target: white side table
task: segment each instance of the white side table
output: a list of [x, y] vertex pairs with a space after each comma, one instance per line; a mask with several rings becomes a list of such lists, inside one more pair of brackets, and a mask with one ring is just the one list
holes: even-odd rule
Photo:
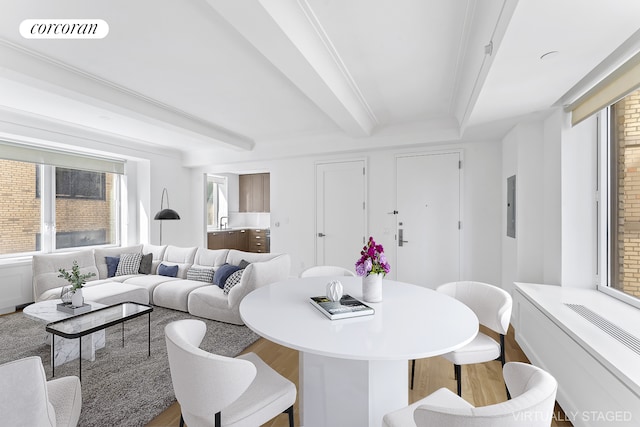
[[[23, 313], [28, 317], [43, 323], [43, 340], [51, 346], [53, 335], [44, 331], [44, 325], [56, 321], [71, 317], [73, 315], [57, 310], [57, 304], [61, 303], [61, 299], [54, 299], [35, 303], [28, 306], [23, 309]], [[58, 337], [55, 341], [55, 345], [52, 351], [53, 356], [52, 359], [53, 366], [59, 366], [72, 360], [78, 359], [80, 351], [79, 352], [78, 340]], [[95, 361], [95, 350], [105, 347], [105, 331], [101, 330], [92, 334], [82, 341], [82, 358], [86, 360]], [[87, 301], [85, 302], [91, 305], [91, 311], [102, 308], [107, 305], [93, 302]]]

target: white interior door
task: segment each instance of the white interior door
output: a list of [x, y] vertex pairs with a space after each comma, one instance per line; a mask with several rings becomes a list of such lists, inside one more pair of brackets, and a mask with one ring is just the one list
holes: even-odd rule
[[353, 270], [358, 255], [362, 247], [366, 231], [365, 210], [365, 170], [364, 160], [320, 164], [316, 164], [316, 265], [332, 265], [339, 266]]
[[397, 259], [397, 280], [410, 283], [432, 288], [447, 282], [459, 280], [460, 274], [460, 152], [397, 157], [397, 232], [396, 237]]

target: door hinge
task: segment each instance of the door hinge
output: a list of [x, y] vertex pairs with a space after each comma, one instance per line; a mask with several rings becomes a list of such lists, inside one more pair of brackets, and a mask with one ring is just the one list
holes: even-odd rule
[[462, 222], [460, 221], [458, 221], [458, 229], [461, 230], [462, 228]]
[[365, 207], [365, 203], [367, 203], [363, 201], [362, 206], [363, 206], [363, 210], [367, 209]]
[[459, 160], [458, 165], [459, 169], [462, 169], [462, 160]]
[[365, 171], [365, 167], [362, 168], [363, 174], [363, 176], [366, 175]]

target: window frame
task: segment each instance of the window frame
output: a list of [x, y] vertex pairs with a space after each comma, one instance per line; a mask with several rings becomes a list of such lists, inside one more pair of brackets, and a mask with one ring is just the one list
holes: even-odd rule
[[640, 298], [631, 295], [614, 287], [613, 281], [618, 269], [614, 266], [618, 252], [615, 248], [617, 247], [618, 232], [616, 226], [617, 220], [618, 198], [617, 183], [615, 191], [612, 187], [614, 182], [618, 182], [618, 175], [617, 157], [619, 152], [615, 124], [615, 107], [611, 104], [599, 112], [597, 117], [598, 123], [598, 141], [596, 162], [597, 174], [597, 185], [595, 189], [596, 208], [598, 229], [597, 234], [597, 273], [598, 281], [597, 290], [628, 304], [640, 309]]
[[[57, 238], [56, 221], [56, 199], [68, 199], [69, 197], [57, 195], [56, 176], [56, 166], [22, 160], [0, 157], [3, 160], [15, 161], [32, 165], [36, 168], [35, 197], [40, 199], [40, 215], [39, 238], [40, 248], [32, 251], [20, 252], [15, 252], [0, 254], [0, 260], [4, 261], [18, 259], [37, 254], [61, 252], [70, 252], [88, 249], [87, 248], [117, 246], [122, 243], [122, 219], [125, 212], [123, 208], [124, 204], [122, 197], [123, 193], [122, 188], [125, 184], [124, 175], [114, 172], [95, 172], [103, 174], [102, 184], [101, 198], [81, 197], [70, 199], [90, 201], [106, 201], [113, 196], [111, 214], [117, 216], [109, 221], [113, 224], [113, 230], [106, 235], [108, 241], [113, 235], [114, 241], [103, 244], [57, 248], [56, 243]], [[107, 173], [111, 173], [113, 177], [113, 185], [109, 195], [106, 190]], [[59, 168], [91, 172], [75, 167], [63, 166]]]
[[[218, 221], [220, 218], [227, 217], [227, 225], [228, 223], [228, 187], [229, 185], [227, 177], [213, 174], [205, 174], [205, 225], [207, 230], [216, 230], [220, 228]], [[218, 185], [218, 204], [213, 224], [209, 223], [209, 183], [213, 183]], [[227, 198], [227, 215], [220, 215], [220, 202], [219, 197], [220, 193]]]

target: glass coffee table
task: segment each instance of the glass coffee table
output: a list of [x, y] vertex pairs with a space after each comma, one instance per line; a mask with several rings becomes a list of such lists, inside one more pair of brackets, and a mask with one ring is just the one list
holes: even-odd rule
[[[150, 317], [153, 307], [149, 305], [130, 302], [124, 302], [77, 315], [61, 320], [50, 323], [46, 325], [46, 331], [52, 334], [52, 352], [54, 347], [56, 336], [68, 339], [79, 339], [79, 377], [81, 380], [82, 364], [82, 337], [107, 328], [117, 324], [122, 324], [122, 345], [124, 348], [124, 322], [148, 313], [148, 356], [150, 356], [150, 342], [151, 338]], [[52, 377], [55, 377], [55, 363], [52, 367]]]

